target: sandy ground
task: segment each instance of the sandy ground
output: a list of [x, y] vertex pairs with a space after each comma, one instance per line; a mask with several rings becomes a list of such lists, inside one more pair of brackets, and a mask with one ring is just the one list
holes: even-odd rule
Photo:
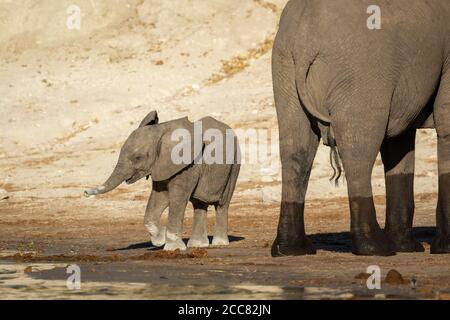
[[[2, 262], [0, 266], [0, 289], [5, 297], [72, 298], [152, 298], [156, 299], [175, 298], [243, 298], [306, 299], [327, 298], [350, 299], [383, 298], [415, 298], [448, 299], [450, 291], [448, 286], [450, 270], [448, 257], [444, 255], [433, 256], [428, 253], [400, 254], [389, 258], [351, 256], [348, 229], [348, 215], [345, 197], [310, 202], [307, 213], [308, 231], [319, 250], [317, 256], [270, 258], [269, 249], [276, 227], [277, 206], [258, 203], [233, 204], [230, 222], [230, 247], [191, 250], [186, 253], [164, 253], [152, 247], [142, 224], [143, 201], [128, 202], [112, 195], [108, 205], [100, 207], [95, 199], [64, 199], [24, 201], [12, 200], [2, 214], [1, 230]], [[434, 231], [433, 211], [435, 196], [431, 194], [419, 195], [416, 235], [428, 250]], [[405, 283], [383, 281], [381, 290], [368, 291], [364, 279], [356, 279], [370, 265], [380, 265], [383, 280], [391, 269], [401, 272]], [[71, 291], [66, 288], [66, 266], [75, 263], [81, 267], [82, 290]], [[381, 222], [384, 203], [380, 196], [377, 201]], [[191, 221], [188, 217], [185, 226], [187, 239], [190, 233]], [[411, 289], [411, 279], [417, 280], [416, 290]], [[82, 212], [83, 218], [73, 212]], [[214, 222], [210, 219], [210, 230]], [[124, 191], [123, 197], [130, 195]]]
[[[230, 214], [231, 245], [226, 248], [211, 248], [206, 251], [166, 256], [153, 249], [143, 226], [143, 214], [150, 189], [150, 183], [141, 181], [132, 186], [123, 186], [105, 196], [87, 199], [81, 197], [84, 188], [102, 183], [114, 165], [122, 142], [149, 111], [157, 109], [162, 121], [188, 115], [191, 121], [210, 114], [240, 130], [257, 129], [277, 137], [277, 125], [271, 86], [270, 51], [281, 10], [287, 0], [213, 0], [93, 1], [78, 1], [82, 19], [81, 30], [68, 30], [65, 24], [70, 1], [22, 1], [18, 3], [0, 0], [0, 142], [0, 267], [0, 291], [3, 298], [283, 298], [389, 298], [401, 297], [446, 299], [450, 290], [450, 256], [433, 256], [428, 253], [402, 254], [388, 258], [355, 257], [350, 254], [348, 209], [345, 184], [336, 189], [328, 180], [332, 173], [328, 160], [328, 151], [324, 146], [319, 149], [310, 183], [306, 216], [307, 230], [319, 249], [317, 256], [271, 259], [268, 250], [275, 235], [281, 187], [276, 139], [265, 139], [273, 151], [268, 159], [243, 165]], [[421, 131], [417, 139], [416, 188], [417, 213], [415, 221], [417, 235], [429, 250], [429, 243], [434, 234], [437, 181], [436, 158], [436, 137], [434, 131]], [[398, 270], [405, 279], [405, 284], [391, 284], [384, 282], [382, 291], [370, 291], [365, 288], [365, 280], [354, 279], [370, 265], [380, 265], [384, 278], [390, 269]], [[372, 178], [380, 224], [384, 221], [384, 185], [381, 161], [377, 161]], [[76, 262], [82, 269], [82, 290], [74, 292], [65, 287], [65, 265]], [[189, 237], [192, 212], [188, 208], [184, 234]], [[409, 283], [412, 278], [417, 279], [417, 288], [412, 290]]]

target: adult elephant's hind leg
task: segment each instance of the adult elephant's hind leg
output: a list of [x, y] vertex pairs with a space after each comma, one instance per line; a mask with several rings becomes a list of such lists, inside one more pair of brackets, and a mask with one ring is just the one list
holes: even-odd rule
[[304, 215], [305, 196], [313, 162], [319, 143], [319, 136], [312, 128], [311, 123], [300, 104], [295, 83], [295, 68], [291, 57], [282, 57], [278, 51], [274, 49], [273, 66], [273, 72], [274, 92], [279, 126], [280, 144], [280, 154], [282, 166], [282, 197], [277, 236], [272, 246], [271, 256], [287, 256], [311, 254], [315, 254], [316, 250], [305, 234]]
[[350, 102], [346, 112], [334, 121], [337, 144], [342, 160], [347, 180], [351, 217], [352, 252], [357, 255], [380, 256], [395, 255], [395, 245], [382, 231], [377, 221], [371, 183], [371, 178], [373, 167], [384, 137], [388, 114], [378, 105], [370, 104], [369, 99], [356, 102]]
[[436, 215], [437, 225], [437, 234], [431, 245], [431, 253], [436, 254], [450, 253], [450, 65], [442, 80], [438, 96], [436, 100], [434, 114], [436, 127], [438, 138], [438, 160], [439, 182], [439, 188], [438, 203]]
[[414, 177], [416, 129], [412, 129], [397, 137], [385, 140], [381, 149], [381, 154], [385, 171], [386, 197], [386, 218], [385, 233], [395, 244], [397, 252], [424, 252], [424, 247], [413, 237], [414, 197]]

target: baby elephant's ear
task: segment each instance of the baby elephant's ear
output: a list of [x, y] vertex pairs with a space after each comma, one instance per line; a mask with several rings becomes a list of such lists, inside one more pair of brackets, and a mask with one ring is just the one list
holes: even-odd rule
[[152, 166], [152, 172], [151, 176], [153, 181], [163, 181], [168, 179], [175, 175], [193, 163], [201, 155], [202, 149], [200, 146], [199, 150], [195, 150], [194, 139], [194, 126], [191, 122], [189, 125], [181, 126], [177, 128], [184, 131], [177, 131], [169, 130], [162, 135], [158, 145], [157, 157]]
[[143, 119], [139, 126], [139, 128], [146, 126], [154, 125], [159, 123], [159, 120], [158, 115], [156, 111], [152, 111]]

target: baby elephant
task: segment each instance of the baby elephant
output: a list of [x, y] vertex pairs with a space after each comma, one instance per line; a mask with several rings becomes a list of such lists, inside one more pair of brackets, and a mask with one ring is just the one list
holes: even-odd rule
[[[239, 160], [240, 154], [238, 142], [232, 130], [226, 125], [210, 117], [204, 118], [194, 123], [189, 121], [187, 117], [159, 124], [157, 113], [153, 111], [144, 118], [139, 127], [127, 139], [121, 150], [118, 162], [112, 174], [102, 186], [86, 191], [84, 196], [89, 196], [107, 193], [123, 183], [132, 184], [145, 177], [152, 176], [153, 186], [145, 214], [145, 225], [151, 237], [152, 245], [163, 246], [165, 250], [185, 250], [186, 246], [182, 239], [182, 229], [186, 204], [191, 201], [194, 207], [193, 232], [188, 244], [189, 247], [209, 247], [209, 240], [207, 234], [207, 207], [214, 204], [216, 212], [216, 222], [212, 245], [228, 245], [228, 209], [234, 191], [240, 168]], [[161, 226], [160, 219], [163, 212], [169, 206], [168, 224], [166, 228]]]

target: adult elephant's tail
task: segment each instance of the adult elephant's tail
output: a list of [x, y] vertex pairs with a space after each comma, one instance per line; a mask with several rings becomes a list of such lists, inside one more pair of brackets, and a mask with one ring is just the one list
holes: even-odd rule
[[330, 163], [333, 170], [333, 174], [329, 181], [336, 183], [335, 184], [337, 187], [339, 184], [339, 180], [342, 176], [343, 172], [342, 162], [339, 153], [333, 131], [331, 126], [327, 126], [326, 129], [320, 129], [326, 132], [322, 132], [322, 137], [323, 141], [326, 146], [330, 147]]
[[337, 187], [339, 184], [339, 180], [342, 176], [343, 171], [342, 164], [338, 150], [336, 146], [332, 146], [330, 150], [330, 162], [334, 172], [333, 173], [332, 178], [331, 176], [330, 181], [334, 182]]

